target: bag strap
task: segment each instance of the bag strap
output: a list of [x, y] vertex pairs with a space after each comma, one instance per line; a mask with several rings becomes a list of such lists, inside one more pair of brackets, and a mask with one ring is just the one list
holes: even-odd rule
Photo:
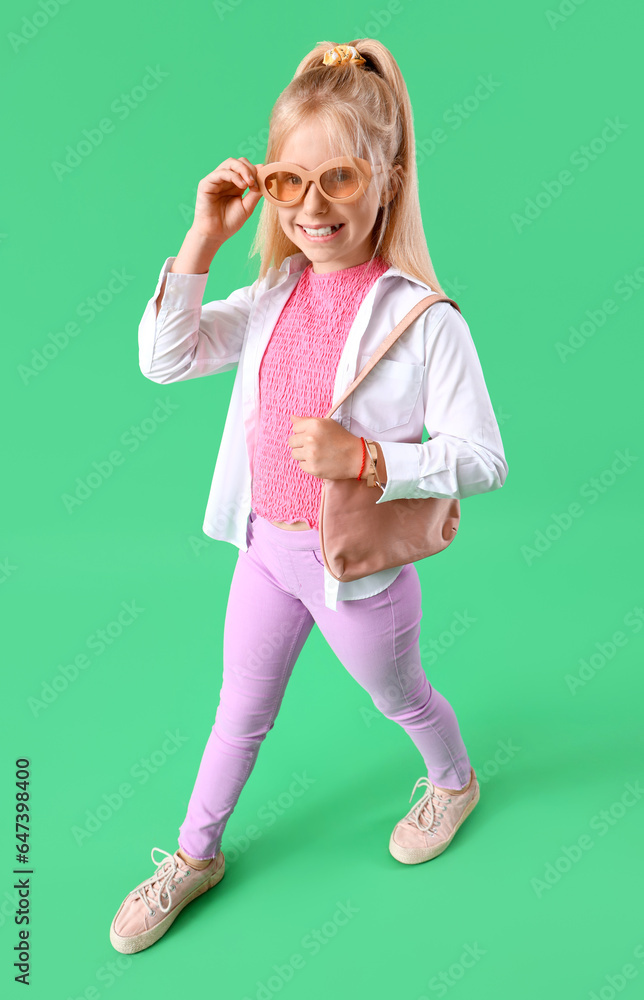
[[454, 300], [443, 294], [433, 293], [415, 304], [379, 346], [367, 363], [362, 369], [356, 378], [326, 415], [328, 419], [335, 411], [355, 389], [381, 358], [408, 327], [419, 315], [436, 302], [443, 301], [450, 302], [460, 313], [460, 308]]

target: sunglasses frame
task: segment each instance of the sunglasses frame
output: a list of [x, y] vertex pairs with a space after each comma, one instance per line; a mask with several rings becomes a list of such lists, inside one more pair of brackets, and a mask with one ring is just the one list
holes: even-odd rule
[[[309, 181], [313, 181], [320, 192], [326, 200], [335, 203], [346, 204], [357, 200], [367, 190], [373, 174], [382, 172], [384, 168], [381, 164], [372, 165], [363, 158], [340, 156], [325, 161], [312, 171], [308, 171], [299, 165], [288, 161], [276, 161], [259, 167], [257, 171], [257, 180], [261, 193], [270, 203], [279, 207], [291, 207], [296, 205], [304, 198], [309, 186]], [[357, 168], [361, 176], [359, 186], [356, 192], [345, 198], [335, 198], [323, 191], [320, 181], [322, 174], [332, 167], [349, 166], [353, 168]], [[301, 177], [303, 181], [302, 190], [296, 198], [288, 202], [280, 201], [272, 196], [265, 185], [264, 179], [278, 169], [284, 171], [289, 171]]]

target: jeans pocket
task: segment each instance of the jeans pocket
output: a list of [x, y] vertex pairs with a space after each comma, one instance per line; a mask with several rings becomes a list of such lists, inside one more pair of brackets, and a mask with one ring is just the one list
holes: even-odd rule
[[320, 549], [311, 549], [312, 552], [315, 559], [320, 565], [324, 567], [324, 562], [322, 554]]

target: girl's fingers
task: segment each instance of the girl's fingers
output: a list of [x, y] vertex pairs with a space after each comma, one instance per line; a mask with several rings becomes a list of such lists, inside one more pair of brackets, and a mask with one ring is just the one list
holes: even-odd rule
[[203, 178], [203, 181], [216, 184], [231, 180], [235, 186], [244, 190], [248, 187], [255, 191], [259, 189], [256, 179], [256, 168], [245, 157], [237, 159], [230, 158], [222, 163], [214, 170]]
[[253, 186], [255, 182], [254, 177], [251, 171], [247, 170], [248, 171], [233, 171], [234, 175], [239, 178], [240, 184], [239, 186], [244, 190], [248, 187]]
[[231, 182], [238, 188], [245, 190], [248, 185], [246, 178], [238, 171], [234, 170], [231, 168], [225, 168], [219, 171], [219, 177], [214, 178], [214, 180], [227, 181]]
[[245, 157], [241, 157], [240, 160], [248, 166], [248, 175], [250, 179], [250, 186], [254, 181], [256, 184], [256, 175], [257, 167], [264, 165], [262, 163], [254, 165]]

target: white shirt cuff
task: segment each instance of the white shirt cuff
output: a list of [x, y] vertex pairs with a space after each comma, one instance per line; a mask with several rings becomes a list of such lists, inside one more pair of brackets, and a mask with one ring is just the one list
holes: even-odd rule
[[157, 298], [165, 276], [166, 285], [160, 310], [196, 310], [201, 309], [209, 272], [201, 274], [184, 274], [171, 272], [170, 268], [177, 257], [168, 257], [163, 265], [154, 299]]

